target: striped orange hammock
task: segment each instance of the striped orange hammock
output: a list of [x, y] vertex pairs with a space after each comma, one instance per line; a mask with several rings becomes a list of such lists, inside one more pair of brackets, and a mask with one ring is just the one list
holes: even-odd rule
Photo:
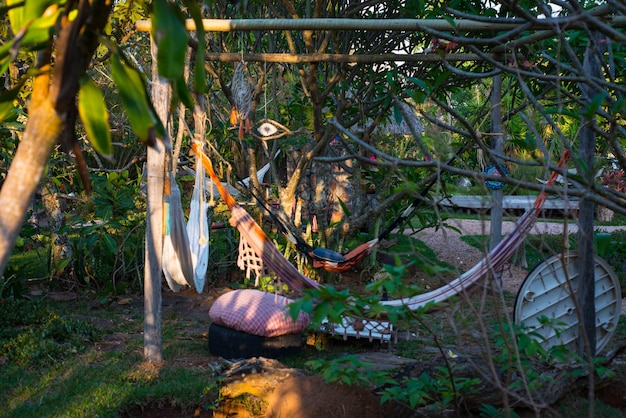
[[[474, 286], [482, 278], [489, 273], [501, 271], [504, 265], [517, 250], [523, 242], [541, 211], [548, 196], [543, 190], [535, 200], [533, 207], [527, 210], [518, 220], [515, 225], [499, 244], [490, 250], [488, 254], [472, 268], [454, 280], [441, 287], [420, 295], [399, 299], [379, 302], [384, 306], [406, 306], [414, 311], [428, 303], [440, 303]], [[216, 185], [221, 196], [228, 206], [231, 213], [230, 224], [236, 228], [267, 266], [271, 270], [292, 289], [299, 293], [304, 289], [311, 288], [320, 288], [320, 284], [305, 276], [292, 265], [276, 247], [261, 228], [247, 212], [242, 208], [221, 184], [213, 169], [210, 159], [203, 153], [198, 144], [194, 143], [192, 148], [201, 160], [208, 174]], [[569, 158], [569, 154], [566, 150], [559, 163], [559, 168], [563, 167]], [[558, 173], [554, 171], [545, 185], [554, 185]]]

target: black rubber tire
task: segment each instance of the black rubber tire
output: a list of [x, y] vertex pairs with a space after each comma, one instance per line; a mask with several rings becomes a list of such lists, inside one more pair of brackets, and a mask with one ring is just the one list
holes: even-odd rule
[[238, 331], [212, 323], [209, 327], [208, 339], [209, 351], [212, 355], [218, 356], [228, 359], [240, 359], [256, 357], [262, 357], [278, 359], [299, 353], [303, 345], [303, 333], [289, 334], [273, 337], [262, 337]]

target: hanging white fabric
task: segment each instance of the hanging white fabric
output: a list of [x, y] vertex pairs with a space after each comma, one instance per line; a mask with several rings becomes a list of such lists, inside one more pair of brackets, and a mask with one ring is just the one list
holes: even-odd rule
[[180, 290], [182, 286], [193, 285], [193, 265], [188, 236], [184, 220], [180, 191], [173, 176], [170, 175], [165, 178], [164, 194], [163, 223], [164, 233], [162, 263], [162, 269], [167, 282], [171, 290], [176, 292]]
[[193, 282], [198, 293], [202, 292], [204, 287], [209, 258], [209, 237], [208, 214], [207, 215], [208, 205], [205, 195], [205, 170], [200, 160], [201, 159], [197, 159], [196, 166], [196, 172], [194, 188], [190, 205], [190, 211], [187, 228], [194, 274], [193, 275]]

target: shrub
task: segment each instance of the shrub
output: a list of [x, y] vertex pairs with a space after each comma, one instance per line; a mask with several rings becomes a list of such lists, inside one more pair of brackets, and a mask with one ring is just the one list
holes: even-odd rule
[[130, 179], [129, 172], [110, 173], [105, 176], [97, 176], [94, 180], [94, 190], [93, 205], [85, 208], [72, 219], [68, 228], [71, 238], [74, 256], [74, 277], [80, 282], [99, 289], [107, 288], [114, 293], [122, 292], [132, 279], [139, 279], [143, 271], [145, 227], [145, 203], [139, 191], [139, 179]]

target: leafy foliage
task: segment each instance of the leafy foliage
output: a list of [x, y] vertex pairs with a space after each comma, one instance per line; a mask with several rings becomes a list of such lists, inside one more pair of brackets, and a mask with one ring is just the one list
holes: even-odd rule
[[139, 286], [143, 269], [143, 260], [145, 228], [145, 204], [139, 192], [139, 178], [132, 182], [126, 170], [120, 174], [116, 173], [96, 177], [93, 202], [93, 214], [89, 213], [85, 217], [79, 214], [73, 218], [66, 228], [72, 237], [72, 244], [75, 256], [74, 263], [75, 274], [79, 281], [99, 289], [107, 289], [112, 293], [123, 292], [130, 283]]

